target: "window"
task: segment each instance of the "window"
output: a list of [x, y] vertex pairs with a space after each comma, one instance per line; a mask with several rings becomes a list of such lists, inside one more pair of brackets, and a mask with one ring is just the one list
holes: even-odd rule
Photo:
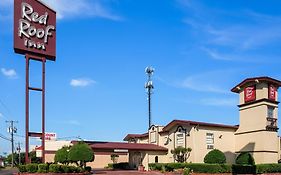
[[178, 146], [184, 146], [184, 134], [182, 133], [178, 133], [176, 136], [177, 147]]
[[212, 133], [206, 133], [206, 139], [207, 149], [213, 149], [214, 147], [214, 134]]
[[156, 132], [151, 132], [150, 135], [150, 139], [151, 143], [155, 143], [156, 141]]
[[269, 106], [268, 108], [268, 112], [267, 117], [272, 118], [274, 118], [274, 108]]

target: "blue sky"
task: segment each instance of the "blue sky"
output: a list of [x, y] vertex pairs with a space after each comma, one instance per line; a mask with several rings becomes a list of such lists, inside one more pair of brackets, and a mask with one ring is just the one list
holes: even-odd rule
[[[46, 127], [48, 132], [56, 132], [59, 138], [79, 136], [84, 139], [96, 140], [120, 141], [129, 133], [146, 133], [148, 123], [147, 110], [147, 99], [144, 87], [146, 77], [144, 70], [146, 66], [151, 65], [156, 69], [153, 78], [155, 89], [152, 98], [152, 115], [154, 124], [164, 125], [174, 119], [181, 119], [230, 124], [239, 124], [238, 101], [238, 95], [230, 92], [231, 88], [247, 77], [260, 76], [269, 76], [280, 79], [281, 29], [281, 2], [277, 0], [258, 1], [248, 0], [225, 1], [221, 0], [111, 0], [45, 0], [48, 4], [56, 9], [58, 13], [57, 30], [57, 62], [47, 62], [46, 92]], [[0, 82], [1, 86], [0, 97], [0, 133], [8, 137], [5, 120], [17, 120], [18, 135], [24, 135], [25, 93], [25, 61], [24, 57], [13, 52], [12, 0], [0, 0], [0, 21], [1, 25], [0, 36]], [[31, 92], [31, 131], [40, 131], [40, 93]], [[31, 85], [40, 87], [41, 75], [41, 65], [34, 61], [31, 65]], [[9, 151], [9, 142], [0, 140], [0, 154]], [[16, 137], [17, 141], [24, 142], [24, 138]]]

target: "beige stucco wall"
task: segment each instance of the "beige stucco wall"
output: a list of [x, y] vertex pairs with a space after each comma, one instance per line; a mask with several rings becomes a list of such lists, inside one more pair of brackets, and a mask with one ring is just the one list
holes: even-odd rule
[[192, 149], [191, 155], [189, 160], [187, 161], [190, 161], [194, 163], [200, 163], [204, 162], [204, 158], [207, 153], [213, 149], [207, 149], [206, 138], [206, 134], [209, 133], [213, 133], [214, 135], [214, 149], [218, 149], [223, 152], [225, 153], [227, 159], [227, 163], [233, 163], [235, 159], [235, 140], [234, 135], [235, 129], [222, 128], [212, 127], [200, 127], [199, 125], [198, 129], [193, 127], [191, 130], [190, 137], [187, 137], [187, 147], [191, 147]]
[[[214, 149], [218, 149], [225, 153], [228, 163], [233, 163], [235, 159], [235, 138], [234, 134], [237, 129], [227, 128], [216, 127], [194, 126], [180, 126], [187, 131], [184, 134], [184, 141], [183, 139], [184, 144], [182, 146], [187, 148], [189, 147], [193, 149], [187, 162], [203, 163], [205, 155], [212, 149], [207, 149], [206, 137], [206, 133], [214, 133]], [[167, 154], [160, 154], [156, 152], [152, 152], [148, 153], [145, 161], [151, 163], [155, 162], [155, 156], [158, 155], [159, 163], [175, 162], [174, 158], [171, 152], [174, 149], [179, 146], [176, 142], [176, 135], [178, 132], [177, 130], [179, 126], [175, 126], [168, 132], [158, 134], [163, 128], [155, 126], [149, 130], [149, 134], [150, 133], [157, 131], [156, 142], [151, 144], [156, 144], [160, 146], [168, 148]]]
[[[110, 154], [106, 154], [108, 155], [95, 155], [95, 160], [92, 162], [87, 163], [87, 166], [91, 166], [93, 168], [103, 168], [107, 166], [108, 166], [109, 163], [113, 163], [111, 159], [111, 158]], [[118, 160], [117, 158], [117, 163], [124, 162], [128, 162], [128, 154], [126, 155], [119, 155]]]

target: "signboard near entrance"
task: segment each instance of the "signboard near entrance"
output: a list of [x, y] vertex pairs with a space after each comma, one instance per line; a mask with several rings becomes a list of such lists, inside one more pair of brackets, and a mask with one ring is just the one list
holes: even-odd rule
[[254, 86], [248, 86], [250, 87], [246, 87], [244, 90], [244, 98], [245, 102], [250, 102], [256, 100], [256, 87]]
[[14, 0], [14, 49], [16, 53], [25, 54], [29, 54], [33, 55], [46, 57], [47, 59], [55, 61], [56, 55], [56, 12], [39, 0]]

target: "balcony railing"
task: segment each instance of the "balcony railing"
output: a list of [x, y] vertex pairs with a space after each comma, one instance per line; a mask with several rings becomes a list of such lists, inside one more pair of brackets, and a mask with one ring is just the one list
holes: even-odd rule
[[278, 131], [279, 127], [278, 129], [277, 123], [277, 119], [275, 118], [268, 117], [267, 119], [267, 123], [266, 130], [271, 131]]

